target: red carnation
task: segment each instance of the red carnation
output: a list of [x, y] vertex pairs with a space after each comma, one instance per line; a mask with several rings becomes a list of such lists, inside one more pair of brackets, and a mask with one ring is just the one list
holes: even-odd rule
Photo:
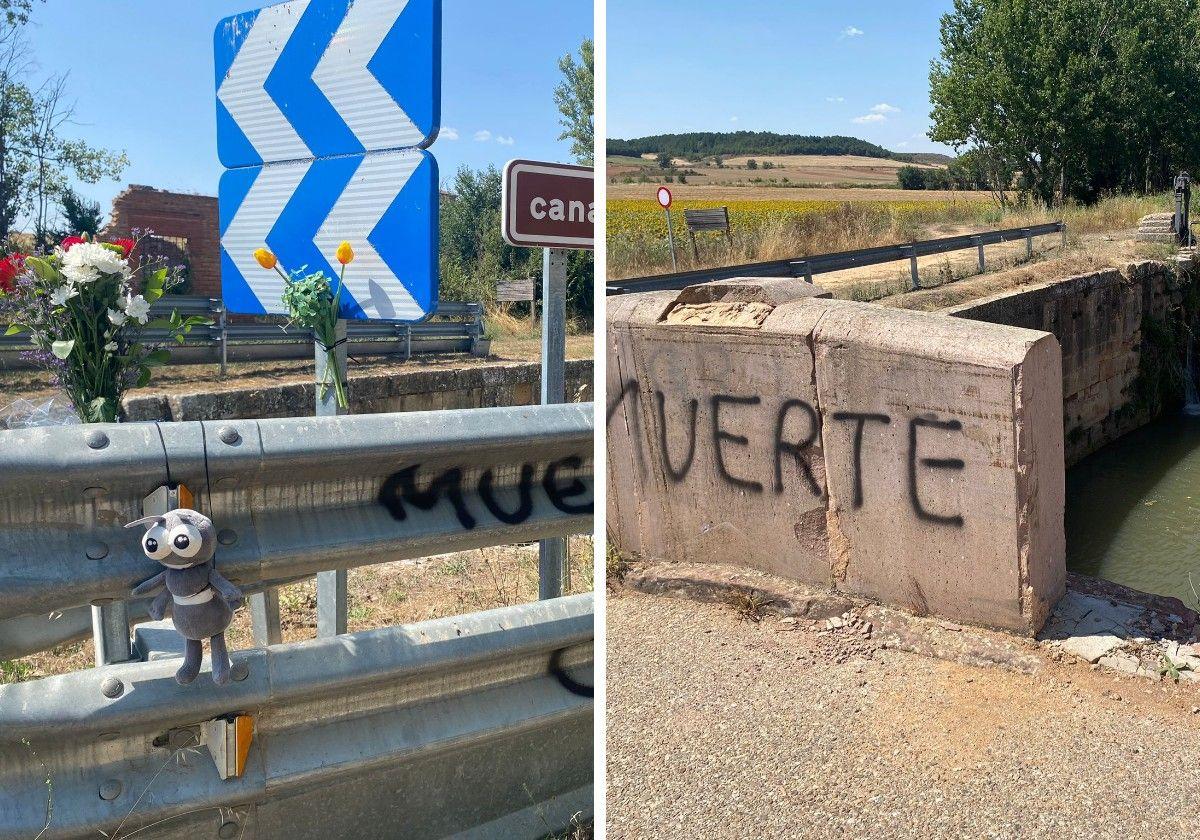
[[130, 258], [137, 242], [130, 238], [118, 238], [113, 240], [110, 244], [116, 245], [120, 247], [124, 250], [124, 255], [127, 259]]
[[25, 255], [14, 253], [0, 260], [0, 289], [6, 294], [11, 294], [15, 289], [15, 280], [24, 270]]
[[68, 251], [75, 245], [84, 243], [88, 240], [81, 236], [68, 236], [61, 241], [60, 246], [64, 251]]

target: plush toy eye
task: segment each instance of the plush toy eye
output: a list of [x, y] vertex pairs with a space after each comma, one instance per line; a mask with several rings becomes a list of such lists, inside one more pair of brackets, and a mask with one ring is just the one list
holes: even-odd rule
[[187, 558], [195, 556], [200, 550], [202, 543], [202, 538], [198, 530], [190, 524], [184, 523], [172, 529], [170, 533], [170, 545], [175, 554]]
[[144, 552], [150, 559], [160, 560], [164, 559], [171, 554], [171, 548], [168, 542], [168, 535], [165, 529], [157, 524], [147, 531], [142, 540]]

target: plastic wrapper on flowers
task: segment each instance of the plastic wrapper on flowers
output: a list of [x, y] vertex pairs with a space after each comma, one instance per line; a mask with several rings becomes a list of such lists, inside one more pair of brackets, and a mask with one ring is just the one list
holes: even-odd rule
[[7, 429], [75, 425], [81, 422], [69, 399], [62, 397], [53, 397], [48, 399], [37, 401], [21, 398], [12, 401], [0, 408], [0, 428]]

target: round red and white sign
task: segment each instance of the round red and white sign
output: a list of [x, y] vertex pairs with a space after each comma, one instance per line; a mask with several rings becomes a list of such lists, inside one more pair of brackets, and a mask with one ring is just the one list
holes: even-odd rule
[[672, 195], [669, 189], [665, 187], [659, 187], [657, 193], [657, 199], [659, 204], [664, 208], [669, 208], [672, 201]]

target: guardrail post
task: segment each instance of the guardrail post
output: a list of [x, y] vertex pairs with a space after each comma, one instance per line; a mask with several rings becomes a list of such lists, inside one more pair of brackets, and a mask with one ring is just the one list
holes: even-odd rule
[[412, 355], [412, 326], [408, 324], [404, 324], [405, 334], [405, 343], [406, 351], [405, 360], [406, 362], [410, 360]]
[[[541, 369], [541, 404], [565, 403], [566, 274], [568, 251], [564, 249], [548, 248], [543, 250], [543, 307]], [[564, 538], [553, 538], [539, 542], [539, 599], [558, 598], [563, 594], [567, 573], [567, 544]]]
[[223, 301], [218, 301], [219, 311], [219, 342], [220, 348], [219, 371], [219, 375], [221, 379], [225, 378], [227, 374], [228, 336], [227, 325], [227, 313]]
[[1031, 231], [1027, 228], [1023, 228], [1022, 230], [1025, 236], [1026, 246], [1026, 260], [1032, 260], [1032, 236]]
[[921, 289], [918, 269], [917, 254], [915, 246], [906, 246], [909, 256], [912, 290], [917, 290]]
[[1065, 223], [1060, 223], [1061, 235], [1061, 243], [1063, 247], [1067, 246], [1068, 242], [1067, 233], [1067, 227]]
[[[347, 633], [347, 572], [345, 568], [317, 573], [317, 637], [327, 637]], [[346, 340], [347, 332], [347, 323], [345, 319], [338, 319], [334, 340], [339, 343], [333, 354], [338, 374], [346, 380], [348, 349]], [[348, 414], [349, 410], [338, 407], [334, 388], [328, 387], [322, 400], [318, 387], [316, 403], [316, 416], [335, 416]], [[325, 374], [328, 354], [314, 341], [316, 356], [316, 382], [321, 382]]]
[[809, 284], [813, 284], [813, 277], [811, 267], [807, 260], [800, 260], [793, 264], [803, 275], [805, 279]]
[[978, 269], [980, 273], [984, 273], [986, 269], [984, 245], [980, 236], [973, 236], [972, 239], [976, 243], [978, 263]]
[[271, 587], [261, 592], [250, 595], [248, 599], [250, 609], [253, 641], [255, 646], [262, 647], [282, 643], [278, 588]]
[[113, 601], [102, 604], [91, 605], [92, 614], [93, 636], [96, 666], [126, 662], [132, 659], [132, 645], [129, 632], [129, 619], [127, 603], [121, 601]]
[[483, 306], [480, 304], [468, 304], [473, 317], [472, 323], [470, 328], [471, 338], [471, 351], [473, 355], [476, 353], [478, 343], [482, 338], [484, 333], [483, 318]]

